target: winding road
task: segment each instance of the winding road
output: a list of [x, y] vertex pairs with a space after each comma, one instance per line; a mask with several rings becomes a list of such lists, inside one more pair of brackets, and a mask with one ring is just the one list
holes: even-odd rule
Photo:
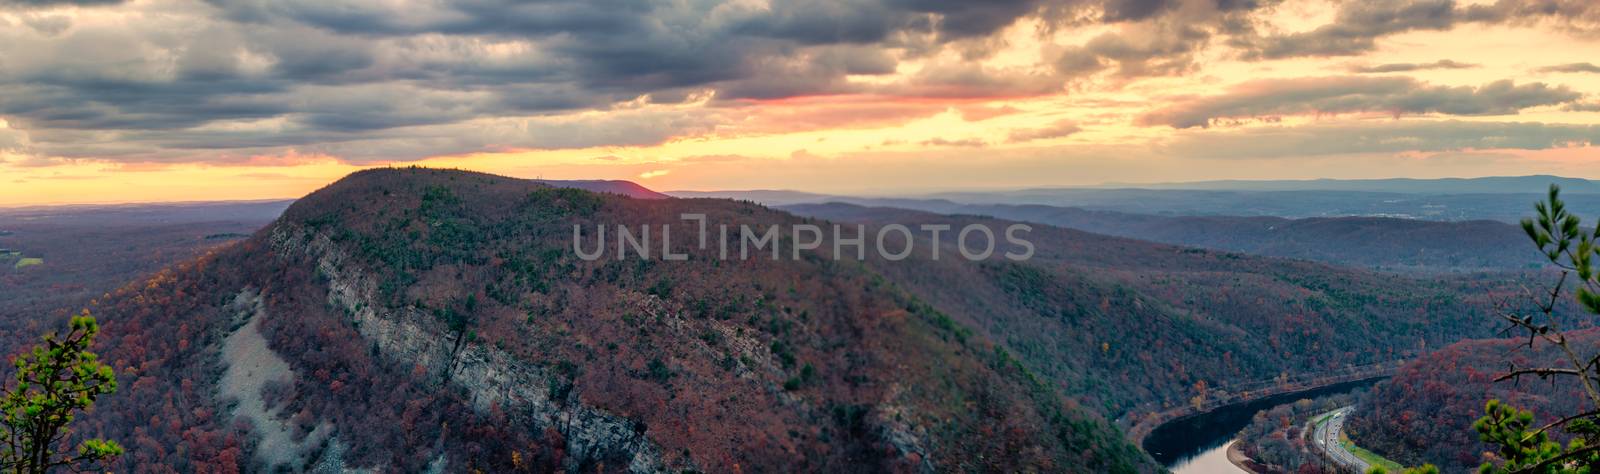
[[1343, 428], [1343, 423], [1353, 407], [1344, 407], [1327, 413], [1325, 421], [1315, 426], [1312, 435], [1314, 445], [1328, 455], [1330, 459], [1343, 466], [1352, 469], [1356, 472], [1364, 473], [1371, 466], [1366, 462], [1347, 450], [1339, 441]]

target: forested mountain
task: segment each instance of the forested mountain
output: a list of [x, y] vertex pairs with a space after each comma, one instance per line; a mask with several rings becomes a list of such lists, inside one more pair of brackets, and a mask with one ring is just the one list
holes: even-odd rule
[[[1545, 380], [1530, 375], [1519, 382], [1494, 380], [1512, 367], [1562, 367], [1566, 360], [1557, 346], [1536, 340], [1533, 349], [1527, 348], [1528, 338], [1464, 341], [1430, 354], [1405, 366], [1392, 379], [1379, 383], [1346, 423], [1346, 430], [1359, 445], [1407, 465], [1435, 464], [1445, 472], [1465, 472], [1475, 470], [1485, 461], [1483, 454], [1494, 447], [1480, 441], [1472, 423], [1484, 416], [1484, 405], [1493, 398], [1534, 413], [1533, 426], [1537, 427], [1591, 409], [1580, 385], [1567, 379]], [[1591, 328], [1571, 333], [1574, 348], [1593, 348], [1600, 344], [1600, 330]], [[1558, 430], [1553, 430], [1556, 439], [1568, 439]]]
[[[1481, 311], [1501, 279], [1421, 278], [1372, 273], [1308, 262], [1181, 247], [1040, 225], [1023, 234], [1034, 250], [1031, 260], [1011, 260], [1022, 246], [1002, 240], [989, 258], [961, 259], [952, 231], [938, 245], [918, 233], [908, 259], [892, 261], [874, 251], [834, 253], [832, 237], [791, 257], [794, 225], [829, 223], [737, 201], [713, 199], [635, 199], [476, 173], [421, 169], [385, 169], [360, 172], [298, 201], [270, 226], [241, 241], [107, 295], [94, 308], [105, 328], [99, 352], [118, 369], [123, 388], [84, 419], [81, 434], [119, 440], [130, 449], [120, 468], [133, 471], [368, 468], [405, 471], [779, 471], [1060, 470], [1128, 472], [1159, 469], [1117, 429], [1149, 414], [1234, 391], [1363, 364], [1406, 358], [1465, 337], [1488, 336], [1493, 322]], [[999, 234], [1015, 221], [854, 206], [834, 215], [848, 240], [860, 224], [867, 249], [882, 224], [984, 226]], [[778, 225], [782, 258], [718, 258], [718, 244], [740, 245], [738, 236], [720, 237], [714, 228]], [[618, 258], [617, 225], [675, 231], [668, 247], [648, 240], [652, 258]], [[607, 254], [595, 261], [577, 256], [573, 228], [608, 227]], [[713, 229], [707, 246], [698, 242], [684, 213], [705, 214]], [[885, 244], [897, 249], [907, 242], [896, 233]], [[663, 260], [666, 248], [686, 259]]]
[[[1314, 263], [1181, 247], [1037, 225], [1028, 236], [1038, 252], [1027, 262], [993, 261], [971, 264], [960, 260], [916, 258], [893, 262], [874, 259], [868, 263], [891, 281], [918, 294], [945, 313], [1011, 348], [1026, 364], [1114, 418], [1128, 419], [1274, 378], [1333, 371], [1345, 367], [1413, 357], [1466, 337], [1488, 337], [1495, 329], [1490, 310], [1494, 296], [1514, 288], [1516, 279], [1503, 275], [1421, 278], [1366, 272]], [[875, 225], [888, 223], [947, 224], [957, 229], [976, 222], [1003, 229], [1012, 222], [973, 216], [947, 216], [901, 209], [830, 206], [806, 208], [815, 217]]]
[[[1236, 251], [1257, 255], [1297, 258], [1367, 269], [1414, 272], [1521, 270], [1539, 267], [1544, 261], [1538, 252], [1526, 244], [1526, 236], [1514, 225], [1485, 220], [1449, 222], [1372, 217], [1302, 218], [1215, 216], [1159, 216], [1041, 205], [969, 205], [937, 200], [875, 200], [863, 202], [948, 214], [986, 215], [1005, 219], [1040, 223], [1098, 233], [1187, 246]], [[827, 208], [853, 204], [834, 203], [785, 206], [798, 214], [847, 213], [851, 210]]]
[[673, 250], [694, 256], [686, 261], [611, 259], [584, 261], [572, 253], [572, 226], [681, 224], [681, 212], [704, 213], [717, 223], [794, 224], [800, 218], [748, 204], [716, 200], [637, 200], [467, 172], [410, 169], [363, 171], [296, 202], [280, 220], [247, 240], [118, 291], [96, 306], [106, 333], [99, 350], [122, 377], [122, 390], [98, 404], [80, 432], [120, 440], [129, 450], [120, 468], [132, 471], [203, 471], [263, 468], [374, 468], [385, 471], [653, 471], [690, 469], [711, 472], [989, 470], [1151, 471], [1158, 468], [1093, 411], [1078, 405], [1016, 361], [1005, 347], [979, 336], [866, 267], [809, 253], [800, 259], [725, 261], [711, 258], [688, 238], [673, 241]]

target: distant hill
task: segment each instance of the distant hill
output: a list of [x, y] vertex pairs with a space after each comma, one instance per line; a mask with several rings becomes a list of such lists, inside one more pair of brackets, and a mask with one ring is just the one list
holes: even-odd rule
[[1545, 175], [1529, 176], [1462, 178], [1413, 179], [1409, 178], [1339, 180], [1335, 179], [1293, 180], [1225, 180], [1171, 183], [1114, 183], [1093, 187], [1117, 189], [1222, 190], [1249, 191], [1341, 191], [1430, 194], [1478, 194], [1523, 193], [1540, 190], [1553, 183], [1562, 186], [1564, 192], [1571, 194], [1587, 194], [1600, 193], [1600, 183], [1592, 180]]
[[953, 204], [1043, 205], [1161, 216], [1265, 216], [1291, 218], [1330, 217], [1381, 217], [1441, 221], [1494, 220], [1513, 224], [1528, 214], [1529, 204], [1540, 199], [1550, 183], [1561, 183], [1567, 192], [1569, 206], [1584, 216], [1600, 216], [1600, 194], [1596, 182], [1571, 178], [1533, 176], [1510, 178], [1482, 178], [1463, 180], [1415, 180], [1238, 182], [1237, 189], [1227, 188], [1235, 182], [1189, 183], [1174, 185], [1149, 185], [1145, 188], [1109, 187], [1049, 188], [988, 191], [951, 191], [889, 198], [814, 194], [794, 191], [743, 191], [680, 193], [685, 197], [715, 197], [748, 200], [774, 206], [842, 202], [874, 206], [914, 207], [895, 203], [901, 199], [914, 202], [943, 201]]
[[[862, 200], [858, 201], [950, 214], [984, 215], [1172, 244], [1242, 252], [1258, 255], [1297, 258], [1376, 270], [1436, 272], [1447, 271], [1520, 270], [1538, 268], [1544, 261], [1519, 228], [1508, 224], [1486, 220], [1449, 222], [1386, 218], [1358, 217], [1289, 219], [1274, 217], [1191, 216], [1157, 216], [1039, 205], [964, 205], [942, 200]], [[848, 217], [871, 212], [851, 203], [790, 205], [783, 208], [797, 214], [824, 217]]]

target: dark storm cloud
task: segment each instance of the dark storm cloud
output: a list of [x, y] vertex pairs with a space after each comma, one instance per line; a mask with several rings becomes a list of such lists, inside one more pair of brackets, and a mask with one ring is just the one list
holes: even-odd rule
[[1140, 125], [1165, 125], [1177, 128], [1206, 127], [1223, 120], [1273, 119], [1285, 115], [1311, 115], [1368, 112], [1379, 112], [1397, 115], [1435, 113], [1449, 115], [1513, 114], [1530, 107], [1571, 103], [1581, 98], [1581, 94], [1562, 86], [1551, 86], [1538, 82], [1519, 85], [1509, 80], [1496, 81], [1479, 87], [1455, 87], [1430, 85], [1406, 77], [1325, 77], [1313, 78], [1259, 80], [1238, 84], [1224, 94], [1179, 101], [1172, 105], [1149, 112], [1138, 119]]
[[1406, 72], [1425, 70], [1450, 69], [1463, 69], [1480, 67], [1476, 64], [1464, 63], [1444, 59], [1429, 63], [1394, 63], [1371, 66], [1363, 65], [1351, 66], [1349, 70], [1356, 73], [1383, 73]]

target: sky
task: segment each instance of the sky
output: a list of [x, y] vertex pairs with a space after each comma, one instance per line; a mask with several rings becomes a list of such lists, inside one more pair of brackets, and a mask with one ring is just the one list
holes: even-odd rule
[[0, 0], [0, 205], [289, 198], [303, 195], [360, 168], [416, 165], [463, 168], [526, 178], [631, 180], [657, 190], [783, 189], [872, 195], [929, 191], [1229, 179], [1457, 177], [1547, 174], [1600, 179], [1600, 3], [1587, 0], [1377, 0], [982, 0]]

